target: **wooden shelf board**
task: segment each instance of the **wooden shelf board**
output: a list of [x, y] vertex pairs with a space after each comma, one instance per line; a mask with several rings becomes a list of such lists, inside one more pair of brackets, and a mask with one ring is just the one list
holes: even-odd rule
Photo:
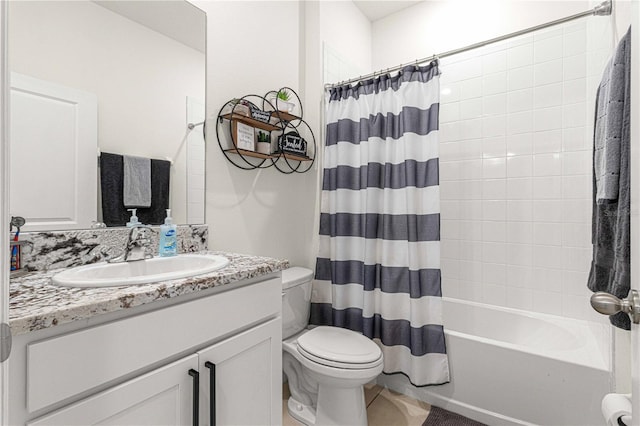
[[224, 150], [225, 152], [235, 154], [251, 157], [263, 159], [268, 159], [275, 158], [271, 155], [265, 154], [253, 151], [244, 150], [242, 149], [238, 149], [230, 148], [232, 149], [228, 149]]
[[246, 124], [250, 126], [270, 131], [278, 130], [282, 130], [280, 127], [254, 119], [253, 118], [238, 114], [229, 114], [231, 113], [222, 115], [223, 119], [239, 121]]
[[289, 160], [300, 161], [312, 161], [312, 159], [307, 157], [305, 157], [293, 154], [285, 153], [284, 156], [285, 157]]
[[292, 121], [301, 118], [297, 116], [283, 111], [274, 111], [272, 116], [278, 117], [278, 115], [281, 120], [288, 121]]

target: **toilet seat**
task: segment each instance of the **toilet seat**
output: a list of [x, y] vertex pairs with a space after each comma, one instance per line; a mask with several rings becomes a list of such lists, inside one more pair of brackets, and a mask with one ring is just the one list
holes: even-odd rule
[[344, 369], [368, 369], [376, 367], [382, 363], [382, 353], [379, 347], [369, 339], [362, 335], [353, 331], [336, 327], [321, 326], [308, 331], [297, 339], [297, 350], [305, 358], [322, 365]]

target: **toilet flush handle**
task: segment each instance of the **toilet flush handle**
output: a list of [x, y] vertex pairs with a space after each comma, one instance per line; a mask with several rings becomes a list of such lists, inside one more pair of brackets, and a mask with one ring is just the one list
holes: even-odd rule
[[613, 315], [619, 312], [627, 313], [635, 325], [640, 323], [640, 294], [635, 290], [631, 289], [627, 297], [622, 300], [611, 294], [606, 292], [597, 292], [592, 295], [590, 299], [591, 306], [598, 312], [605, 315]]

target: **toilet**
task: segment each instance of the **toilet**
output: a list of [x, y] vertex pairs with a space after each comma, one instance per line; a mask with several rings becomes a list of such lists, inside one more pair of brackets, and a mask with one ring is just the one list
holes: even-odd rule
[[374, 342], [357, 332], [337, 327], [321, 326], [307, 330], [310, 309], [311, 287], [314, 272], [306, 268], [292, 267], [282, 272], [283, 370], [288, 379], [291, 396], [288, 401], [288, 412], [294, 418], [305, 425], [367, 425], [367, 417], [364, 396], [363, 385], [374, 379], [383, 371], [383, 358], [381, 350]]

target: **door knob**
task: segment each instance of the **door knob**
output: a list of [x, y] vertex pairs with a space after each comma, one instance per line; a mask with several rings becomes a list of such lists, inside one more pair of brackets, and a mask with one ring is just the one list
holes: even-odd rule
[[619, 312], [627, 313], [635, 325], [640, 323], [640, 296], [637, 291], [633, 289], [629, 291], [628, 297], [622, 300], [611, 294], [604, 292], [597, 292], [592, 295], [590, 299], [591, 306], [598, 312], [605, 315], [613, 315]]

